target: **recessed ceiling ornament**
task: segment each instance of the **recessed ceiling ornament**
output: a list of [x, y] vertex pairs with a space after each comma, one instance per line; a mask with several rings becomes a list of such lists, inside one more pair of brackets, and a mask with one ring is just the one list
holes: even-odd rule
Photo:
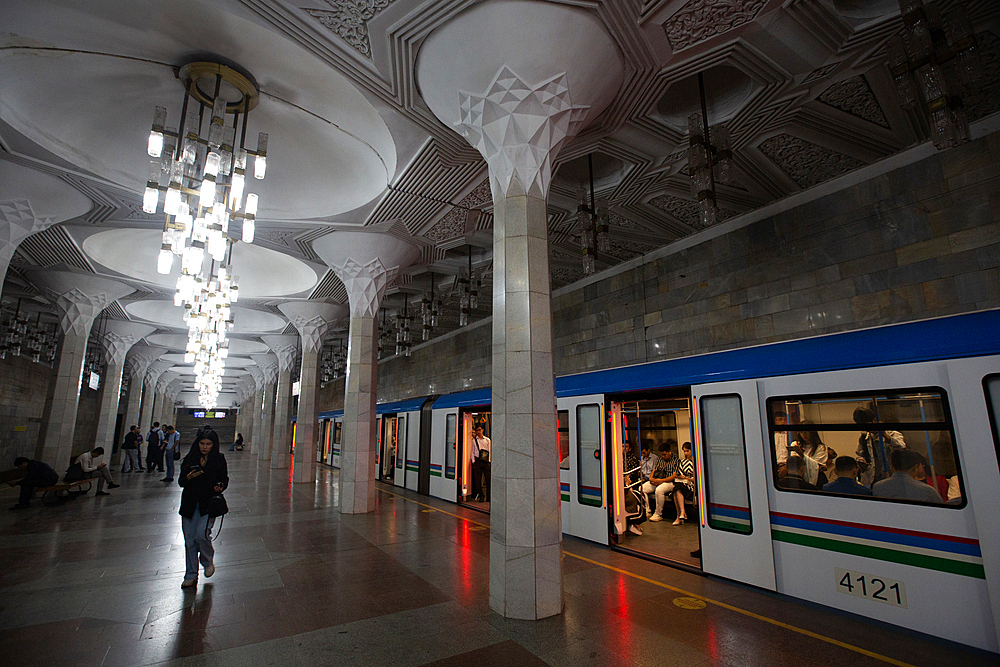
[[864, 76], [859, 75], [831, 85], [816, 98], [821, 102], [857, 117], [885, 128], [889, 130], [889, 124], [878, 101]]
[[[697, 202], [670, 195], [663, 194], [653, 198], [647, 203], [668, 213], [676, 219], [696, 229], [702, 229], [707, 226], [702, 224], [701, 208]], [[737, 215], [735, 211], [719, 207], [716, 217], [716, 223]]]
[[815, 185], [862, 167], [866, 164], [860, 160], [798, 138], [788, 134], [779, 134], [762, 142], [757, 148], [773, 162], [797, 184], [804, 189]]
[[468, 216], [468, 211], [459, 207], [454, 207], [444, 216], [430, 229], [424, 234], [425, 238], [437, 242], [442, 242], [463, 236], [465, 234]]
[[371, 49], [367, 23], [395, 0], [350, 0], [346, 3], [342, 0], [326, 0], [333, 10], [303, 8], [306, 12], [312, 16], [320, 23], [339, 36], [365, 56], [371, 58]]
[[766, 4], [766, 0], [690, 0], [663, 24], [668, 39], [674, 51], [679, 51], [752, 21]]

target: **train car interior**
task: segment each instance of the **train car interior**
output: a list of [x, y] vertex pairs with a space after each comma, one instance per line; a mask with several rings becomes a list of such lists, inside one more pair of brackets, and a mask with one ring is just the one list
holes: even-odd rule
[[[614, 421], [612, 455], [609, 476], [626, 493], [616, 494], [624, 504], [614, 508], [615, 517], [639, 511], [641, 519], [614, 522], [611, 527], [611, 543], [632, 551], [697, 568], [701, 567], [698, 513], [697, 475], [693, 474], [696, 450], [692, 446], [690, 398], [684, 393], [660, 393], [639, 398], [609, 396], [609, 406]], [[681, 466], [690, 466], [692, 473], [682, 479], [691, 480], [685, 484], [673, 476], [681, 473]], [[628, 529], [628, 524], [642, 520], [639, 526], [642, 535]], [[624, 472], [616, 476], [614, 469]], [[656, 477], [666, 471], [666, 477]]]
[[459, 502], [477, 510], [488, 512], [490, 508], [491, 448], [491, 411], [481, 406], [460, 410], [457, 449], [458, 453], [457, 480]]

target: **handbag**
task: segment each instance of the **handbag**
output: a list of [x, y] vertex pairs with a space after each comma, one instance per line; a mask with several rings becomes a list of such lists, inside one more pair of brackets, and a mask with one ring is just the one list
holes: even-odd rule
[[224, 495], [220, 492], [212, 496], [209, 501], [208, 508], [208, 516], [214, 518], [222, 516], [228, 513], [229, 509]]
[[175, 446], [173, 454], [173, 458], [175, 462], [181, 460], [181, 456], [179, 448]]

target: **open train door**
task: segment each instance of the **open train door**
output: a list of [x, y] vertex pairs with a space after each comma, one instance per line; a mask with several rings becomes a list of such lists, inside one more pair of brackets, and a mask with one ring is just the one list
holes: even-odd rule
[[696, 460], [703, 571], [770, 590], [775, 590], [776, 585], [770, 528], [767, 486], [768, 473], [765, 465], [757, 384], [753, 380], [716, 383], [692, 387], [692, 402], [697, 453]]

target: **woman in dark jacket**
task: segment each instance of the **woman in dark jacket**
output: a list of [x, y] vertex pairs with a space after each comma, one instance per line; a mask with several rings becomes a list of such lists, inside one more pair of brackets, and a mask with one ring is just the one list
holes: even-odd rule
[[218, 436], [214, 431], [199, 432], [191, 449], [182, 461], [178, 481], [183, 490], [180, 509], [186, 552], [186, 572], [182, 587], [191, 587], [197, 584], [199, 562], [204, 566], [205, 576], [210, 578], [214, 573], [214, 548], [209, 536], [214, 524], [214, 519], [208, 516], [210, 498], [227, 488], [229, 482], [226, 459], [220, 451]]

